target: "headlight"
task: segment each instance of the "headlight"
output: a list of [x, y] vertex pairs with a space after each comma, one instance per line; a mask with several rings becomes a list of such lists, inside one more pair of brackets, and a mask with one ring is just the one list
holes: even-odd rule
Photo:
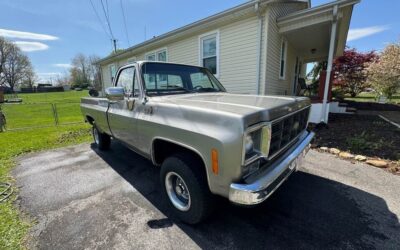
[[271, 137], [271, 125], [268, 123], [263, 123], [250, 128], [245, 132], [243, 142], [243, 165], [246, 165], [259, 158], [260, 157], [268, 157], [269, 150]]

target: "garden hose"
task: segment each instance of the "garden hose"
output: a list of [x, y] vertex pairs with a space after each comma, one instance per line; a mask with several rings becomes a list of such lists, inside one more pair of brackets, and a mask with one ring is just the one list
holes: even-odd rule
[[0, 182], [0, 189], [4, 189], [0, 192], [0, 203], [4, 201], [10, 197], [13, 192], [13, 189], [11, 188], [11, 184], [7, 183], [4, 183]]

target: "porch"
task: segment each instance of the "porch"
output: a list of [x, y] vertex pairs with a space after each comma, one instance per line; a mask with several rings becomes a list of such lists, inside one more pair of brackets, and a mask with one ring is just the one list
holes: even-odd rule
[[277, 19], [280, 34], [294, 47], [297, 52], [297, 58], [295, 78], [295, 93], [299, 93], [299, 80], [305, 77], [305, 70], [300, 65], [312, 62], [323, 62], [326, 66], [325, 70], [321, 71], [317, 95], [312, 97], [312, 107], [309, 121], [313, 123], [328, 123], [329, 112], [334, 112], [341, 111], [338, 103], [332, 102], [331, 94], [332, 88], [332, 64], [334, 58], [341, 55], [345, 48], [353, 7], [361, 0], [340, 0], [313, 8], [302, 10]]

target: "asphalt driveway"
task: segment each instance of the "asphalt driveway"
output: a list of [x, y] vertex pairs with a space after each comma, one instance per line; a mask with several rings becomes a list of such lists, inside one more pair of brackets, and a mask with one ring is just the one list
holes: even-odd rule
[[361, 164], [354, 164], [338, 159], [331, 155], [310, 151], [303, 168], [292, 176], [268, 201], [257, 207], [251, 209], [234, 206], [223, 200], [219, 204], [216, 212], [208, 221], [196, 226], [190, 226], [176, 222], [170, 215], [160, 194], [159, 170], [146, 160], [117, 143], [113, 143], [111, 151], [103, 153], [86, 144], [25, 156], [19, 159], [19, 165], [13, 173], [20, 188], [20, 207], [37, 221], [31, 232], [30, 248], [53, 249], [191, 249], [199, 248], [212, 249], [285, 249], [292, 248], [301, 249], [330, 248], [353, 249], [400, 249], [400, 177], [389, 174], [382, 170]]

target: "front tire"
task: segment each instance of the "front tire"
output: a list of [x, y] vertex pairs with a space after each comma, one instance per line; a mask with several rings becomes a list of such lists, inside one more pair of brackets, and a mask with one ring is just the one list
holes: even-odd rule
[[204, 166], [196, 158], [186, 154], [177, 154], [166, 159], [162, 165], [160, 174], [161, 182], [163, 187], [164, 195], [168, 201], [169, 206], [173, 213], [182, 221], [189, 224], [197, 224], [206, 218], [212, 211], [214, 203], [214, 197], [208, 188], [206, 176], [204, 172]]
[[100, 151], [101, 149], [102, 151], [107, 150], [110, 148], [111, 140], [110, 136], [107, 134], [100, 132], [96, 125], [94, 124], [93, 123], [92, 129], [92, 133], [94, 141]]

